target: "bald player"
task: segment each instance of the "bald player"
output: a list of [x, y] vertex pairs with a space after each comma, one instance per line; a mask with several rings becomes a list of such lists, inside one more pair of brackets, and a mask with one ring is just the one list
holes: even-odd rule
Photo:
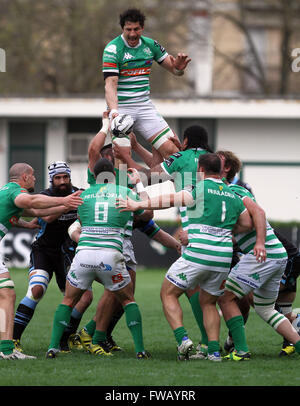
[[[41, 194], [31, 195], [29, 193], [34, 191], [35, 181], [34, 169], [29, 165], [25, 163], [16, 163], [9, 169], [9, 183], [0, 188], [0, 199], [1, 203], [0, 210], [0, 243], [11, 227], [15, 226], [22, 215], [32, 217], [51, 215], [64, 212], [78, 207], [83, 202], [79, 195], [82, 192], [77, 192], [71, 195], [64, 197], [49, 197]], [[7, 268], [4, 263], [0, 263], [0, 355], [0, 359], [33, 359], [34, 357], [21, 353], [14, 348], [14, 344], [12, 339], [13, 333], [14, 311], [15, 301], [16, 297], [14, 287], [14, 283]]]

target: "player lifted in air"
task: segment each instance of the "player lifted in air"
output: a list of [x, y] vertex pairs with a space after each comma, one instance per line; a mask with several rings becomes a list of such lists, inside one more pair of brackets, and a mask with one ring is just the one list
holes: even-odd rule
[[133, 131], [140, 134], [151, 143], [155, 151], [159, 151], [159, 155], [165, 158], [178, 151], [175, 145], [168, 138], [175, 136], [167, 123], [156, 110], [150, 99], [150, 76], [153, 60], [176, 76], [182, 76], [190, 60], [185, 54], [179, 53], [176, 58], [168, 54], [164, 48], [156, 41], [143, 35], [145, 17], [138, 9], [130, 9], [123, 12], [120, 16], [120, 24], [123, 31], [121, 35], [109, 42], [103, 52], [103, 71], [105, 82], [105, 95], [111, 118], [116, 117], [119, 113], [130, 115], [134, 121]]

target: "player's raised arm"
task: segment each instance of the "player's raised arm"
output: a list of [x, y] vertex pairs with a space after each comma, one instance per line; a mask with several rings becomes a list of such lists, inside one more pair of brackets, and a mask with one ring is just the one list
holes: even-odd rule
[[118, 114], [118, 99], [117, 92], [118, 80], [118, 76], [107, 76], [105, 80], [105, 88], [104, 86], [105, 92], [105, 97], [107, 105], [111, 113], [110, 112], [110, 117], [111, 119], [117, 116]]
[[88, 165], [89, 169], [93, 172], [93, 167], [94, 169], [95, 164], [100, 157], [100, 151], [103, 147], [105, 143], [105, 140], [109, 130], [109, 121], [108, 114], [109, 116], [109, 111], [104, 111], [102, 117], [102, 127], [98, 133], [94, 136], [90, 142], [88, 149]]
[[191, 60], [186, 54], [182, 53], [178, 53], [175, 59], [172, 55], [169, 55], [165, 58], [161, 64], [164, 68], [176, 76], [182, 76], [188, 64]]

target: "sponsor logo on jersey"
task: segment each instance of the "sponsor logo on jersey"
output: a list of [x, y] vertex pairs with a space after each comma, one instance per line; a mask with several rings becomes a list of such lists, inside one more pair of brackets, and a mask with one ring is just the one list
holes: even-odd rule
[[235, 196], [233, 194], [226, 191], [210, 189], [207, 189], [207, 192], [210, 194], [212, 194], [220, 196], [224, 196], [229, 197], [235, 199]]
[[134, 58], [134, 56], [127, 52], [124, 54], [123, 60], [128, 60]]
[[136, 76], [145, 75], [149, 75], [151, 71], [151, 70], [150, 66], [149, 68], [143, 68], [127, 69], [121, 70], [120, 73], [123, 76]]
[[107, 47], [106, 47], [105, 51], [107, 52], [116, 54], [117, 52], [117, 50], [116, 45], [112, 44], [110, 45]]
[[152, 52], [149, 47], [147, 47], [143, 49], [143, 52], [147, 54], [148, 56], [152, 55]]

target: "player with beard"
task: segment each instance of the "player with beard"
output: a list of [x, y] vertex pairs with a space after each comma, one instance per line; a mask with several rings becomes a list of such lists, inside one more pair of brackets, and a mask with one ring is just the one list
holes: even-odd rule
[[[14, 322], [14, 326], [13, 337], [16, 349], [22, 351], [20, 344], [21, 336], [31, 320], [34, 314], [36, 306], [43, 297], [50, 281], [55, 273], [57, 284], [61, 292], [65, 292], [66, 275], [75, 253], [76, 246], [70, 238], [68, 234], [68, 228], [77, 218], [77, 210], [66, 210], [64, 214], [54, 215], [38, 218], [40, 229], [31, 247], [29, 275], [29, 285], [26, 295], [21, 301], [16, 311]], [[60, 197], [67, 196], [79, 189], [71, 184], [71, 170], [67, 163], [59, 161], [48, 166], [50, 187], [40, 193], [44, 195]], [[78, 314], [74, 315], [75, 321], [80, 322], [80, 314], [82, 314], [92, 301], [92, 291], [87, 291], [83, 296], [80, 309], [82, 313], [77, 311]]]

